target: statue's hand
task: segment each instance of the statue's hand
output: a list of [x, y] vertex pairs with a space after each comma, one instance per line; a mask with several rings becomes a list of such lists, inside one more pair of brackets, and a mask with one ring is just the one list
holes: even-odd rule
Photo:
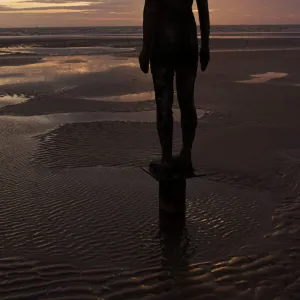
[[149, 54], [144, 50], [142, 50], [139, 56], [139, 62], [140, 68], [143, 73], [147, 74], [149, 70], [149, 60], [150, 62]]
[[208, 47], [204, 46], [206, 47], [201, 47], [200, 52], [200, 59], [201, 69], [203, 73], [206, 70], [210, 60], [210, 51], [209, 47]]

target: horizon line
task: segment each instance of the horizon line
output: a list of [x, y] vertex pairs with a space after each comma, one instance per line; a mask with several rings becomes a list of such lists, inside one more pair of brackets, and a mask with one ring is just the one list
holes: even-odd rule
[[[0, 29], [18, 29], [37, 28], [87, 28], [106, 27], [142, 27], [142, 25], [93, 25], [87, 26], [89, 25], [77, 26], [72, 26], [74, 25], [68, 26], [51, 26], [45, 25], [47, 26], [27, 26], [23, 27], [17, 26], [16, 27], [12, 26], [8, 27], [4, 27], [0, 26]], [[211, 24], [211, 27], [218, 26], [300, 26], [300, 23], [272, 23], [268, 24]], [[201, 25], [197, 24], [197, 28]]]

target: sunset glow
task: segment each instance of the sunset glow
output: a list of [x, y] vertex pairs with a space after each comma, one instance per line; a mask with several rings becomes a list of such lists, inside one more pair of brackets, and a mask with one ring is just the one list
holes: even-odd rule
[[[93, 0], [87, 1], [65, 0], [1, 0], [0, 9], [0, 27], [7, 27], [34, 26], [93, 26], [110, 25], [141, 25], [143, 5], [143, 0]], [[216, 0], [209, 0], [212, 24], [300, 24], [300, 0], [277, 0], [279, 1], [267, 0], [263, 1], [257, 0], [228, 0], [224, 1]], [[197, 8], [194, 2], [193, 10], [197, 20]]]

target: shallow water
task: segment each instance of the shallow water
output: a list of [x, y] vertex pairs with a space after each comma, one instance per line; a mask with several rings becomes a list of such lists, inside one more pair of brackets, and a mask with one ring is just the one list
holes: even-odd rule
[[236, 82], [244, 83], [255, 84], [264, 83], [274, 79], [280, 79], [288, 76], [288, 73], [272, 72], [267, 72], [263, 74], [260, 74], [250, 75], [251, 79], [239, 81]]
[[[1, 73], [6, 76], [0, 80], [0, 86], [14, 84], [37, 83], [48, 83], [57, 81], [57, 85], [61, 85], [59, 81], [61, 81], [69, 77], [76, 75], [83, 75], [85, 74], [107, 72], [115, 68], [133, 68], [138, 66], [138, 63], [136, 59], [125, 58], [121, 60], [115, 59], [111, 56], [104, 55], [102, 56], [76, 56], [76, 61], [69, 56], [53, 57], [49, 57], [42, 59], [39, 62], [23, 65], [21, 61], [19, 66], [5, 66], [1, 67]], [[78, 81], [76, 81], [77, 85]]]
[[129, 102], [146, 101], [153, 101], [155, 96], [154, 93], [155, 92], [145, 92], [143, 93], [138, 93], [122, 95], [115, 96], [101, 97], [85, 97], [84, 99], [86, 100], [110, 102], [126, 102], [131, 103]]
[[0, 95], [0, 108], [9, 105], [14, 105], [22, 103], [27, 101], [31, 98], [24, 95], [18, 95], [14, 94], [12, 95]]
[[105, 46], [101, 47], [63, 47], [57, 48], [53, 47], [49, 48], [39, 47], [23, 47], [22, 46], [15, 48], [16, 47], [11, 47], [0, 49], [0, 55], [16, 54], [39, 55], [60, 56], [91, 55], [105, 55], [110, 54], [127, 52], [131, 52], [135, 50], [135, 48], [117, 48]]

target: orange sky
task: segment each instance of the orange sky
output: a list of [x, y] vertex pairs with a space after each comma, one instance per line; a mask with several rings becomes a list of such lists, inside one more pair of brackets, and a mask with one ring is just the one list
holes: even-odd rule
[[[143, 4], [143, 0], [34, 0], [0, 0], [0, 27], [42, 26], [90, 26], [113, 25], [141, 25], [141, 21]], [[300, 0], [209, 0], [212, 24], [300, 24]]]

